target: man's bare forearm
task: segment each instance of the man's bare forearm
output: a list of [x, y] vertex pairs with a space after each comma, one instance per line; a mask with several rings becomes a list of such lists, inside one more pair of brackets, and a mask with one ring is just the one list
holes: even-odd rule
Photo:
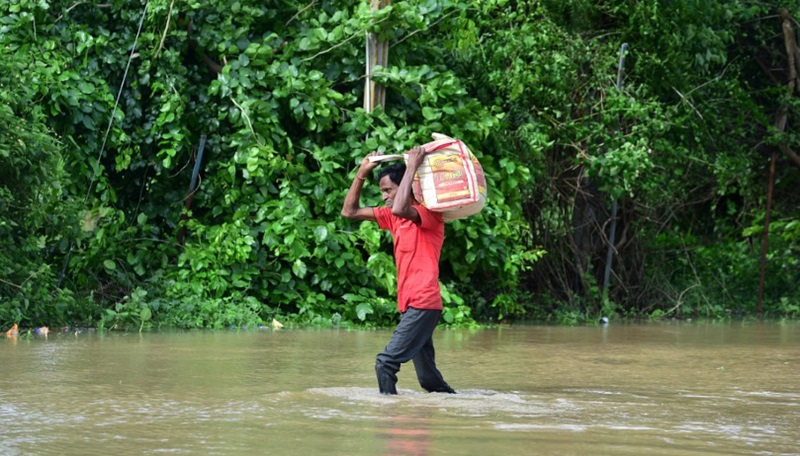
[[409, 158], [408, 159], [405, 173], [398, 188], [392, 210], [393, 215], [411, 220], [415, 222], [420, 222], [420, 217], [417, 211], [413, 206], [414, 202], [413, 189], [413, 183], [416, 172], [424, 158], [424, 151], [421, 147], [417, 146], [408, 151]]
[[366, 220], [375, 221], [374, 212], [372, 208], [364, 208], [360, 206], [360, 198], [362, 189], [364, 184], [377, 164], [370, 162], [369, 157], [377, 154], [374, 152], [367, 155], [362, 161], [345, 198], [342, 209], [341, 215], [347, 218], [359, 220]]
[[352, 182], [344, 201], [341, 215], [348, 218], [354, 218], [360, 208], [360, 198], [362, 189], [366, 178], [363, 178], [357, 173]]

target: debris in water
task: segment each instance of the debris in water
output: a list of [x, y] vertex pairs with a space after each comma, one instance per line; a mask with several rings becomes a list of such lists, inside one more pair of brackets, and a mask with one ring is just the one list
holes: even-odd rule
[[18, 324], [16, 323], [5, 333], [7, 338], [13, 338], [17, 337], [18, 333]]

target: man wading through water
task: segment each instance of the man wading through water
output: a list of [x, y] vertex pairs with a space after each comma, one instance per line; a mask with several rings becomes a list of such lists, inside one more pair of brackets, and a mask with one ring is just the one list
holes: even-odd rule
[[444, 237], [444, 224], [441, 214], [429, 210], [415, 201], [412, 192], [412, 185], [415, 174], [423, 160], [425, 152], [419, 145], [408, 152], [407, 165], [398, 163], [382, 169], [377, 176], [385, 207], [363, 208], [359, 202], [362, 188], [371, 171], [379, 165], [369, 161], [369, 156], [378, 155], [375, 151], [364, 158], [346, 196], [341, 214], [349, 219], [373, 221], [378, 223], [379, 228], [389, 230], [393, 235], [395, 261], [398, 272], [398, 308], [401, 313], [401, 319], [385, 349], [377, 355], [375, 366], [380, 393], [385, 394], [396, 394], [397, 373], [402, 363], [413, 360], [419, 382], [422, 388], [429, 392], [456, 393], [445, 381], [436, 366], [432, 334], [442, 315], [442, 302], [438, 280], [439, 274], [438, 264]]

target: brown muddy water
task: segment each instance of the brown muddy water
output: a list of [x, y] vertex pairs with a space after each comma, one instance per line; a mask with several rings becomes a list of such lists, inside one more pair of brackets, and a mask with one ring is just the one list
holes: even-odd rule
[[458, 395], [428, 394], [418, 389], [412, 364], [404, 365], [399, 375], [400, 396], [379, 396], [374, 380], [374, 356], [387, 343], [390, 331], [299, 330], [156, 333], [52, 333], [47, 337], [0, 339], [0, 455], [126, 455], [130, 454], [297, 455], [777, 455], [800, 454], [800, 324], [727, 323], [723, 324], [676, 323], [612, 325], [601, 327], [571, 327], [525, 326], [475, 330], [436, 330], [435, 339], [439, 367]]

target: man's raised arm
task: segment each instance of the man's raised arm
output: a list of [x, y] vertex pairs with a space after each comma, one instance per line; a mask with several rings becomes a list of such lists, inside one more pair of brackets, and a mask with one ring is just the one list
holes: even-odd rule
[[345, 198], [342, 210], [341, 215], [347, 218], [357, 220], [378, 221], [375, 217], [373, 208], [369, 207], [360, 207], [360, 201], [361, 191], [365, 182], [370, 176], [373, 169], [378, 166], [378, 163], [373, 163], [369, 161], [369, 157], [378, 153], [373, 152], [365, 157], [362, 161]]
[[417, 224], [421, 223], [421, 218], [418, 212], [413, 206], [415, 202], [413, 194], [413, 181], [417, 170], [424, 159], [425, 153], [424, 149], [420, 146], [416, 146], [408, 152], [408, 159], [406, 165], [406, 170], [398, 189], [392, 208], [392, 214], [412, 221]]

